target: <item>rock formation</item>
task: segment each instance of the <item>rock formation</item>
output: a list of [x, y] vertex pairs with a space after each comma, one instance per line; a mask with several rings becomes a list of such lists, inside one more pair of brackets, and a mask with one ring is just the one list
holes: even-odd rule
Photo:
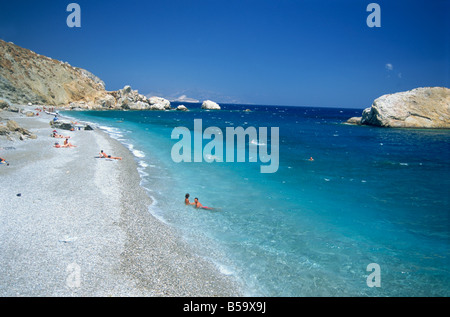
[[[157, 96], [147, 97], [139, 93], [128, 85], [116, 91], [107, 91], [102, 80], [87, 70], [72, 66], [66, 62], [59, 61], [36, 53], [11, 43], [0, 40], [0, 99], [4, 100], [0, 105], [0, 109], [8, 107], [10, 112], [15, 110], [12, 104], [44, 105], [55, 107], [64, 107], [72, 109], [105, 110], [109, 109], [140, 110], [168, 110], [172, 108], [169, 100]], [[206, 99], [202, 105], [202, 109], [220, 110], [222, 108], [216, 103]], [[189, 99], [184, 95], [179, 97], [183, 100], [198, 101]], [[177, 110], [187, 111], [182, 106]]]
[[7, 140], [12, 140], [12, 138], [10, 137], [16, 136], [19, 140], [23, 140], [27, 138], [34, 139], [38, 138], [37, 137], [36, 135], [32, 133], [28, 130], [19, 126], [16, 121], [12, 120], [8, 120], [6, 124], [6, 126], [2, 125], [0, 125], [0, 136], [5, 136]]
[[107, 94], [104, 88], [104, 83], [88, 71], [73, 67], [66, 63], [37, 54], [31, 51], [10, 43], [0, 40], [0, 98], [8, 100], [13, 103], [20, 104], [34, 103], [55, 106], [64, 106], [74, 101], [83, 101], [86, 103], [94, 103]]
[[361, 125], [361, 121], [362, 117], [353, 117], [349, 119], [344, 123], [356, 125]]
[[169, 101], [163, 98], [159, 97], [152, 97], [148, 99], [150, 106], [150, 110], [167, 110], [171, 108], [170, 103]]
[[200, 108], [204, 109], [215, 110], [220, 110], [221, 108], [217, 103], [210, 100], [207, 100], [202, 103], [202, 107]]
[[183, 105], [179, 105], [176, 109], [176, 110], [181, 111], [189, 111], [187, 107]]
[[409, 91], [392, 94], [384, 95], [376, 99], [370, 108], [366, 108], [363, 112], [361, 118], [354, 117], [348, 120], [347, 123], [369, 125], [384, 127], [407, 128], [450, 128], [450, 89], [441, 87], [427, 87], [425, 88], [417, 88]]
[[[73, 109], [119, 109], [142, 110], [165, 110], [170, 109], [170, 102], [164, 98], [154, 97], [148, 98], [127, 86], [116, 91], [106, 91], [104, 82], [99, 78], [85, 69], [74, 67], [65, 62], [58, 61], [54, 59], [40, 55], [11, 43], [0, 40], [0, 98], [16, 104], [36, 104], [60, 107], [69, 107]], [[0, 107], [7, 107], [3, 102]]]

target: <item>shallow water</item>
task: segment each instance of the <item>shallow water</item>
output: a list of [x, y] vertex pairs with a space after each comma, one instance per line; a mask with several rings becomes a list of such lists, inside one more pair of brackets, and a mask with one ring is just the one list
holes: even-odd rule
[[[200, 105], [188, 105], [190, 112], [111, 111], [69, 112], [70, 116], [97, 124], [129, 147], [136, 157], [143, 185], [155, 203], [148, 209], [159, 219], [179, 229], [185, 239], [195, 247], [199, 254], [212, 260], [224, 274], [234, 275], [243, 284], [245, 295], [281, 296], [450, 296], [449, 251], [450, 130], [387, 129], [340, 124], [350, 117], [360, 115], [361, 110], [302, 107], [224, 105], [221, 111], [199, 110]], [[171, 149], [178, 140], [171, 140], [172, 130], [180, 125], [193, 131], [194, 119], [203, 119], [203, 129], [215, 125], [225, 133], [227, 127], [279, 127], [279, 170], [271, 174], [260, 173], [260, 166], [268, 163], [256, 162], [232, 163], [228, 162], [174, 163], [171, 157]], [[381, 287], [368, 287], [366, 280], [370, 273], [366, 269], [370, 263], [380, 264]], [[197, 210], [183, 204], [185, 193], [198, 197], [203, 204], [217, 208], [217, 212]], [[271, 148], [270, 139], [258, 146]], [[204, 139], [203, 146], [210, 141]]]

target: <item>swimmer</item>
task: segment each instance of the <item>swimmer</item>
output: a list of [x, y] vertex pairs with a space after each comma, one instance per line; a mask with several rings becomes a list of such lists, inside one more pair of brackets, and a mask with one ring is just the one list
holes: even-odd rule
[[203, 206], [198, 200], [198, 198], [195, 198], [194, 200], [194, 204], [195, 208], [197, 208], [198, 210], [198, 208], [211, 210], [214, 208]]
[[185, 196], [185, 204], [188, 205], [193, 205], [196, 203], [191, 203], [189, 200], [190, 195], [187, 193]]

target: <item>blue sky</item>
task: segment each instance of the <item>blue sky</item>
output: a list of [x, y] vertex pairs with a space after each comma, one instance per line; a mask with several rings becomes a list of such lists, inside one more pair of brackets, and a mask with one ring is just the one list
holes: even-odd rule
[[[421, 1], [307, 0], [225, 0], [93, 1], [72, 0], [64, 1], [2, 1], [0, 12], [0, 38], [37, 52], [89, 70], [105, 81], [107, 90], [116, 90], [128, 84], [143, 94], [156, 94], [166, 97], [185, 95], [200, 100], [209, 98], [219, 102], [235, 102], [257, 104], [362, 108], [370, 106], [373, 100], [381, 95], [423, 86], [449, 86], [450, 0]], [[81, 28], [69, 28], [66, 24], [67, 15], [66, 8], [73, 1], [81, 6]], [[372, 2], [379, 3], [381, 10], [381, 28], [368, 28], [366, 6]]]

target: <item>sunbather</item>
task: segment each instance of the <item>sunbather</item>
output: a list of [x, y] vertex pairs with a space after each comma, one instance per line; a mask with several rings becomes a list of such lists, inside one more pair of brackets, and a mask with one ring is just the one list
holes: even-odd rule
[[122, 160], [122, 157], [114, 157], [110, 155], [108, 155], [104, 152], [103, 151], [102, 149], [100, 153], [100, 158], [107, 158], [111, 159]]
[[56, 130], [55, 129], [52, 133], [52, 137], [57, 138], [65, 138], [67, 139], [71, 137], [69, 136], [65, 136], [58, 134]]
[[5, 165], [9, 166], [9, 163], [4, 159], [0, 157], [0, 164], [7, 164]]
[[69, 142], [69, 144], [66, 144], [60, 145], [57, 141], [54, 146], [56, 148], [62, 148], [77, 147], [73, 145], [72, 146]]
[[69, 142], [67, 137], [64, 142], [64, 145], [67, 147], [76, 147], [76, 146], [70, 143]]

